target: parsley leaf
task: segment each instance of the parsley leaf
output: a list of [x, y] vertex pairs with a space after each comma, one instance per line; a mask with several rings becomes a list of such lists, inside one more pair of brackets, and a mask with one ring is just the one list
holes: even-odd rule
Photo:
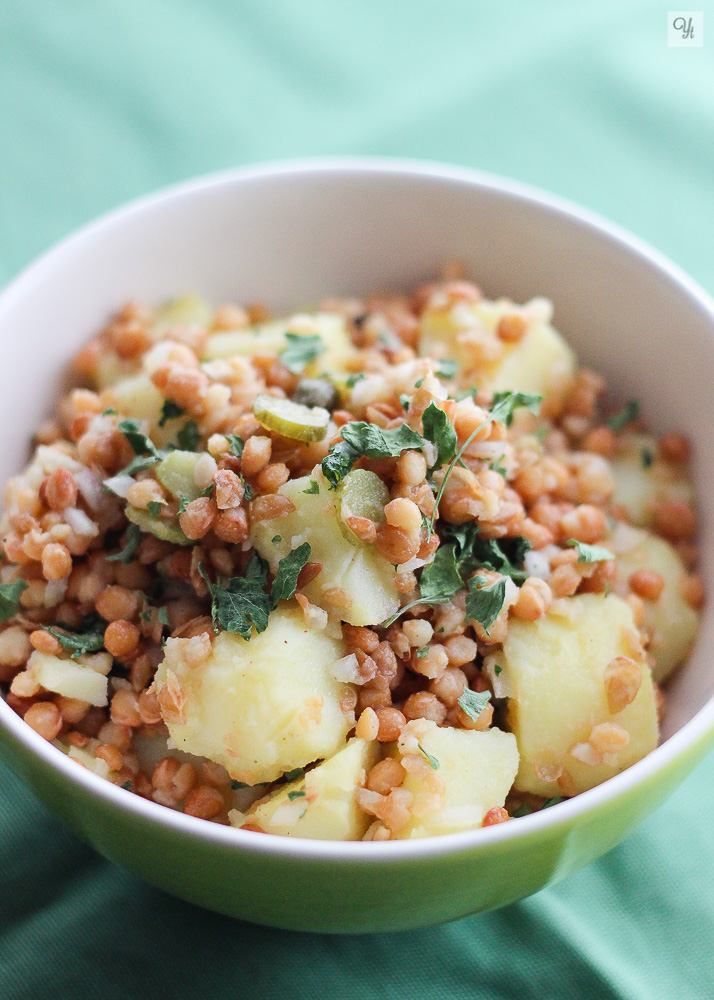
[[405, 393], [401, 393], [399, 397], [400, 404], [405, 411], [409, 411], [408, 410], [410, 403], [410, 397]]
[[359, 372], [349, 376], [346, 380], [346, 386], [349, 388], [353, 388], [358, 381], [360, 381], [366, 377], [365, 372]]
[[492, 405], [490, 411], [492, 420], [505, 423], [507, 427], [511, 426], [516, 408], [528, 408], [534, 415], [538, 414], [542, 397], [537, 394], [504, 391], [494, 393]]
[[180, 498], [178, 510], [177, 512], [179, 516], [185, 512], [190, 502], [192, 502], [188, 496], [181, 495]]
[[282, 536], [278, 534], [276, 534], [271, 540], [272, 544], [275, 545], [279, 544], [282, 540]]
[[18, 613], [18, 606], [20, 595], [23, 591], [27, 589], [28, 585], [24, 580], [18, 579], [11, 583], [0, 584], [0, 621], [4, 621], [12, 617]]
[[146, 507], [146, 508], [153, 518], [158, 518], [160, 515], [163, 504], [158, 501], [148, 501]]
[[405, 424], [390, 430], [384, 429], [375, 424], [371, 424], [363, 421], [351, 421], [342, 427], [341, 432], [342, 439], [358, 454], [373, 458], [397, 457], [405, 450], [422, 448], [424, 444], [424, 438]]
[[336, 488], [351, 470], [353, 466], [359, 457], [359, 453], [349, 444], [345, 441], [339, 441], [322, 461], [321, 465], [323, 474], [332, 488]]
[[308, 542], [304, 542], [297, 548], [293, 550], [279, 562], [275, 578], [271, 590], [271, 600], [272, 608], [275, 609], [281, 599], [289, 600], [295, 591], [299, 574], [310, 558], [312, 548]]
[[428, 654], [430, 647], [427, 645], [417, 650], [416, 653], [417, 658], [422, 659]]
[[292, 801], [298, 798], [304, 797], [306, 796], [306, 792], [302, 790], [292, 790], [287, 793], [288, 800]]
[[457, 562], [460, 570], [464, 575], [482, 567], [496, 571], [508, 576], [518, 582], [524, 581], [528, 575], [527, 570], [520, 569], [526, 554], [531, 548], [531, 543], [522, 536], [492, 540], [484, 539], [479, 536], [478, 526], [472, 522], [467, 524], [457, 525], [444, 524], [444, 534], [453, 538], [457, 549]]
[[610, 551], [600, 546], [586, 544], [571, 538], [566, 543], [569, 547], [573, 547], [577, 549], [578, 553], [578, 563], [588, 563], [611, 560], [616, 557]]
[[118, 425], [118, 429], [123, 433], [136, 455], [153, 455], [158, 460], [159, 454], [153, 442], [140, 430], [141, 422], [137, 419], [133, 418], [129, 418], [121, 421]]
[[117, 561], [125, 565], [131, 562], [138, 547], [141, 541], [141, 531], [137, 525], [130, 523], [128, 526], [124, 536], [124, 547], [120, 552], [105, 557], [107, 561]]
[[110, 407], [104, 410], [103, 410], [101, 415], [103, 416], [114, 415], [118, 415], [118, 411], [114, 407]]
[[249, 559], [246, 565], [245, 574], [246, 578], [260, 581], [263, 587], [267, 582], [268, 564], [259, 554], [256, 550], [253, 550]]
[[282, 777], [285, 781], [290, 782], [296, 780], [300, 777], [304, 775], [304, 770], [302, 767], [298, 767], [283, 773]]
[[453, 597], [465, 585], [457, 567], [456, 556], [456, 548], [454, 544], [447, 544], [439, 547], [436, 552], [433, 561], [423, 569], [420, 581], [420, 592], [423, 600], [432, 601], [439, 596], [444, 604]]
[[502, 577], [493, 583], [485, 585], [486, 581], [485, 577], [478, 575], [468, 581], [469, 592], [465, 601], [467, 618], [479, 622], [488, 636], [489, 628], [496, 620], [503, 606], [505, 600], [506, 578]]
[[248, 641], [251, 637], [253, 625], [259, 634], [267, 629], [271, 605], [270, 597], [264, 592], [264, 581], [256, 577], [235, 577], [229, 580], [226, 586], [212, 584], [202, 564], [199, 564], [199, 571], [207, 585], [212, 598], [212, 618], [214, 627], [239, 634]]
[[184, 415], [185, 411], [183, 408], [171, 400], [166, 399], [162, 405], [161, 414], [158, 424], [159, 427], [163, 427], [167, 421]]
[[316, 495], [320, 493], [319, 484], [315, 480], [311, 479], [310, 484], [308, 488], [302, 491], [305, 494]]
[[478, 692], [474, 691], [469, 688], [465, 688], [457, 703], [460, 707], [471, 720], [475, 722], [483, 711], [490, 700], [491, 695], [489, 691]]
[[166, 607], [160, 607], [158, 610], [157, 617], [158, 621], [163, 625], [168, 626], [170, 625], [168, 614]]
[[104, 649], [104, 631], [97, 631], [85, 633], [74, 633], [66, 634], [51, 626], [43, 626], [43, 629], [55, 637], [64, 649], [71, 652], [71, 658], [76, 659], [82, 654], [97, 652]]
[[305, 336], [288, 332], [285, 334], [287, 345], [280, 354], [281, 361], [293, 374], [301, 374], [307, 366], [325, 352], [326, 348], [320, 335], [313, 335]]
[[237, 458], [241, 458], [244, 447], [244, 440], [237, 435], [233, 434], [227, 434], [226, 437], [229, 443], [229, 451], [232, 456]]
[[[138, 455], [126, 466], [116, 475], [127, 475], [132, 476], [153, 466], [161, 460], [162, 454], [158, 453], [147, 455]], [[105, 487], [110, 489], [112, 487]]]
[[424, 438], [434, 444], [437, 448], [437, 458], [435, 464], [429, 471], [429, 475], [437, 468], [451, 461], [457, 449], [457, 437], [456, 432], [446, 413], [431, 402], [423, 414], [422, 419]]
[[200, 432], [196, 421], [191, 419], [186, 422], [177, 435], [177, 442], [179, 449], [193, 452], [197, 451], [201, 440]]
[[437, 367], [435, 369], [435, 373], [442, 378], [450, 379], [454, 378], [458, 371], [458, 362], [452, 359], [443, 358], [439, 360]]
[[618, 412], [610, 416], [606, 422], [608, 427], [614, 431], [619, 432], [639, 415], [640, 409], [639, 401], [631, 400]]
[[423, 747], [421, 743], [418, 743], [418, 748], [426, 758], [431, 767], [435, 770], [439, 769], [440, 764], [438, 760]]
[[643, 468], [648, 469], [653, 465], [654, 459], [652, 450], [648, 447], [643, 447], [641, 453], [641, 459]]
[[471, 387], [457, 391], [454, 396], [454, 398], [457, 402], [467, 398], [474, 398], [478, 393], [478, 387], [473, 386]]

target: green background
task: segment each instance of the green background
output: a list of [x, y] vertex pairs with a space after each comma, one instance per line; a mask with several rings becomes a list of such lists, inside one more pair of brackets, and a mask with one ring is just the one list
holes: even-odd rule
[[[319, 154], [382, 154], [438, 159], [498, 172], [570, 197], [626, 226], [676, 260], [710, 291], [714, 291], [714, 38], [702, 48], [667, 48], [667, 9], [649, 2], [468, 2], [464, 0], [130, 0], [4, 0], [0, 5], [0, 276], [3, 283], [51, 243], [102, 212], [157, 187], [207, 171], [270, 159]], [[164, 896], [92, 853], [55, 821], [0, 765], [0, 996], [3, 1000], [148, 998], [182, 1000], [298, 998], [451, 1000], [457, 998], [625, 998], [631, 1000], [714, 998], [714, 808], [712, 755], [649, 822], [605, 858], [556, 887], [508, 909], [429, 930], [354, 938], [287, 933], [237, 923]], [[702, 2], [706, 27], [714, 33], [714, 4]]]

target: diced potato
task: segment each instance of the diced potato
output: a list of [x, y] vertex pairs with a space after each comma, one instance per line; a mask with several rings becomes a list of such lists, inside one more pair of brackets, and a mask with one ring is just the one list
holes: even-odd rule
[[139, 362], [133, 359], [126, 359], [119, 357], [111, 348], [106, 348], [101, 355], [96, 369], [93, 374], [92, 380], [97, 391], [105, 390], [109, 387], [138, 373], [139, 369]]
[[[204, 361], [238, 355], [249, 357], [258, 354], [278, 354], [287, 346], [286, 331], [292, 332], [290, 326], [290, 316], [248, 329], [215, 333], [208, 338], [204, 351]], [[356, 353], [351, 341], [342, 316], [329, 313], [310, 314], [326, 349], [317, 359], [306, 367], [305, 375], [316, 376], [323, 372], [343, 372], [347, 363]], [[304, 329], [305, 335], [316, 335], [312, 331]], [[298, 327], [295, 332], [302, 335], [303, 329]]]
[[90, 751], [99, 744], [99, 740], [93, 740], [84, 748], [58, 743], [59, 748], [63, 750], [70, 758], [78, 762], [89, 770], [101, 777], [110, 780], [112, 775], [117, 773], [112, 771], [106, 761], [102, 758], [98, 758]]
[[91, 668], [72, 659], [64, 659], [34, 650], [28, 661], [27, 669], [37, 683], [47, 690], [67, 697], [81, 700], [98, 707], [105, 707], [108, 703], [108, 678]]
[[380, 744], [353, 737], [344, 748], [297, 780], [275, 791], [255, 804], [246, 815], [244, 822], [256, 825], [266, 832], [290, 836], [329, 840], [361, 840], [371, 821], [355, 802], [355, 789], [364, 783], [365, 775], [381, 757]]
[[650, 569], [664, 577], [665, 585], [661, 595], [656, 601], [645, 600], [646, 624], [654, 633], [648, 649], [654, 679], [659, 683], [663, 682], [685, 658], [690, 652], [698, 631], [700, 615], [682, 596], [682, 583], [687, 571], [678, 553], [669, 543], [644, 531], [623, 524], [615, 532], [608, 544], [618, 556], [617, 564], [618, 572], [616, 587], [626, 594], [629, 576], [639, 569]]
[[617, 455], [611, 459], [610, 463], [615, 482], [613, 501], [624, 508], [632, 524], [641, 527], [652, 526], [655, 508], [658, 502], [667, 499], [683, 500], [689, 502], [693, 500], [693, 487], [681, 469], [658, 456], [657, 441], [651, 436], [633, 433], [620, 436]]
[[[502, 688], [509, 692], [507, 721], [518, 742], [520, 765], [515, 784], [516, 789], [550, 797], [568, 792], [568, 780], [577, 792], [593, 787], [642, 758], [657, 746], [658, 726], [651, 674], [635, 629], [630, 607], [616, 595], [582, 594], [559, 603], [558, 612], [532, 622], [511, 618], [500, 661]], [[614, 715], [609, 709], [605, 686], [605, 672], [612, 660], [619, 656], [630, 657], [639, 667], [642, 679], [634, 700]], [[606, 753], [598, 764], [596, 755], [587, 746], [594, 726], [612, 722], [625, 731], [626, 746], [617, 753]], [[558, 785], [557, 777], [561, 767], [567, 774]], [[571, 753], [588, 758], [587, 764]], [[569, 616], [560, 615], [565, 606]]]
[[544, 319], [532, 318], [524, 336], [517, 342], [503, 342], [497, 334], [498, 323], [503, 316], [521, 309], [506, 300], [492, 301], [482, 300], [474, 304], [462, 302], [447, 308], [429, 308], [423, 313], [420, 321], [419, 354], [441, 358], [446, 357], [456, 359], [470, 378], [481, 387], [493, 391], [519, 391], [543, 395], [542, 413], [548, 415], [559, 410], [576, 368], [575, 356], [561, 335]]
[[307, 540], [311, 546], [311, 561], [322, 563], [322, 569], [315, 579], [302, 589], [311, 602], [352, 625], [371, 625], [380, 623], [398, 610], [400, 602], [396, 586], [396, 576], [392, 565], [371, 546], [357, 547], [346, 540], [338, 524], [335, 508], [335, 491], [330, 491], [323, 481], [317, 494], [304, 492], [311, 486], [311, 477], [304, 477], [282, 485], [278, 492], [292, 501], [296, 509], [289, 515], [256, 523], [251, 530], [252, 544], [268, 562], [272, 572], [276, 571], [279, 560]]
[[[414, 795], [415, 816], [408, 825], [394, 835], [399, 839], [414, 838], [438, 835], [480, 827], [487, 812], [493, 808], [503, 806], [518, 769], [518, 753], [515, 736], [495, 728], [487, 731], [472, 731], [438, 726], [433, 721], [419, 720], [418, 726], [425, 731], [419, 736], [418, 743], [438, 764], [438, 768], [422, 769], [428, 777], [409, 771], [402, 786]], [[433, 799], [434, 790], [428, 786], [431, 775], [440, 779], [444, 789], [437, 795], [434, 806], [441, 800], [441, 805], [433, 811], [421, 810], [421, 806]], [[396, 744], [392, 752], [398, 759], [401, 755]]]
[[157, 425], [161, 415], [164, 398], [160, 391], [154, 385], [147, 374], [141, 373], [128, 378], [122, 379], [104, 391], [103, 400], [107, 407], [114, 407], [122, 416], [132, 417], [149, 422], [152, 426]]
[[157, 339], [168, 331], [171, 327], [175, 325], [208, 327], [212, 323], [214, 311], [205, 298], [196, 294], [186, 294], [167, 302], [158, 309], [151, 325], [152, 336]]
[[[321, 631], [307, 630], [301, 610], [292, 602], [271, 613], [268, 628], [248, 641], [233, 633], [221, 632], [214, 640], [209, 658], [199, 666], [188, 665], [185, 645], [193, 640], [169, 639], [155, 678], [159, 695], [168, 682], [176, 710], [164, 713], [172, 740], [178, 748], [224, 765], [233, 778], [251, 785], [280, 778], [283, 773], [338, 752], [355, 720], [353, 711], [342, 707], [350, 687], [335, 680], [330, 667], [346, 653], [338, 625]], [[166, 705], [166, 695], [159, 702]]]
[[143, 532], [152, 534], [161, 540], [180, 545], [187, 545], [194, 544], [184, 534], [179, 525], [178, 521], [172, 522], [164, 520], [159, 517], [155, 517], [147, 510], [137, 508], [127, 504], [125, 511], [127, 519], [138, 526]]

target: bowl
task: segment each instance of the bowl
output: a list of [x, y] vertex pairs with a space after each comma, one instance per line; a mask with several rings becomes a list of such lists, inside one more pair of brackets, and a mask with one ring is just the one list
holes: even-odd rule
[[[213, 175], [161, 191], [106, 216], [58, 245], [25, 271], [0, 295], [0, 327], [4, 356], [0, 382], [3, 410], [0, 478], [3, 482], [23, 466], [33, 428], [50, 411], [71, 355], [129, 296], [157, 300], [188, 290], [199, 290], [215, 300], [262, 301], [279, 310], [333, 295], [350, 295], [385, 287], [407, 287], [434, 276], [445, 259], [460, 256], [486, 294], [522, 300], [544, 294], [555, 302], [555, 322], [586, 363], [605, 373], [615, 394], [639, 398], [652, 429], [680, 428], [694, 440], [705, 586], [713, 581], [714, 492], [703, 485], [714, 481], [714, 423], [710, 420], [708, 390], [714, 371], [714, 302], [674, 265], [626, 232], [580, 208], [520, 184], [468, 170], [429, 163], [372, 159], [323, 160], [274, 164]], [[259, 835], [202, 821], [140, 798], [82, 769], [35, 733], [0, 699], [0, 742], [3, 758], [49, 808], [95, 849], [165, 891], [227, 915], [284, 928], [325, 932], [389, 931], [432, 924], [510, 903], [562, 878], [611, 849], [668, 796], [714, 743], [714, 673], [710, 658], [714, 606], [706, 610], [697, 648], [671, 685], [663, 743], [645, 759], [601, 785], [554, 808], [490, 828], [422, 840], [376, 843], [323, 842]]]

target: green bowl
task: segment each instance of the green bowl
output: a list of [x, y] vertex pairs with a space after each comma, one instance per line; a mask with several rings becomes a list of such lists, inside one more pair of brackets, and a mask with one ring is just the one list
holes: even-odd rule
[[[555, 301], [555, 320], [586, 363], [605, 373], [616, 395], [639, 398], [652, 428], [679, 427], [695, 441], [704, 584], [712, 580], [710, 535], [714, 521], [714, 494], [702, 487], [714, 478], [714, 429], [708, 413], [708, 389], [714, 369], [714, 304], [687, 276], [635, 238], [578, 207], [514, 183], [478, 173], [434, 164], [365, 159], [286, 163], [210, 176], [154, 195], [111, 214], [66, 240], [22, 274], [0, 297], [0, 324], [5, 360], [0, 376], [0, 394], [13, 418], [5, 422], [1, 466], [3, 482], [23, 466], [31, 433], [60, 391], [63, 371], [74, 350], [128, 297], [158, 299], [195, 289], [214, 299], [263, 300], [278, 310], [328, 295], [354, 295], [373, 288], [409, 286], [433, 276], [446, 258], [461, 257], [486, 293], [524, 299], [540, 294]], [[379, 843], [340, 843], [273, 837], [207, 823], [144, 800], [82, 769], [26, 726], [0, 698], [0, 741], [3, 757], [47, 806], [93, 847], [157, 887], [205, 907], [246, 920], [291, 929], [327, 932], [389, 931], [431, 924], [511, 903], [557, 881], [608, 851], [656, 808], [695, 766], [714, 742], [714, 672], [710, 663], [712, 612], [706, 610], [696, 650], [669, 687], [664, 742], [647, 758], [596, 788], [548, 810], [490, 828], [429, 839]]]

